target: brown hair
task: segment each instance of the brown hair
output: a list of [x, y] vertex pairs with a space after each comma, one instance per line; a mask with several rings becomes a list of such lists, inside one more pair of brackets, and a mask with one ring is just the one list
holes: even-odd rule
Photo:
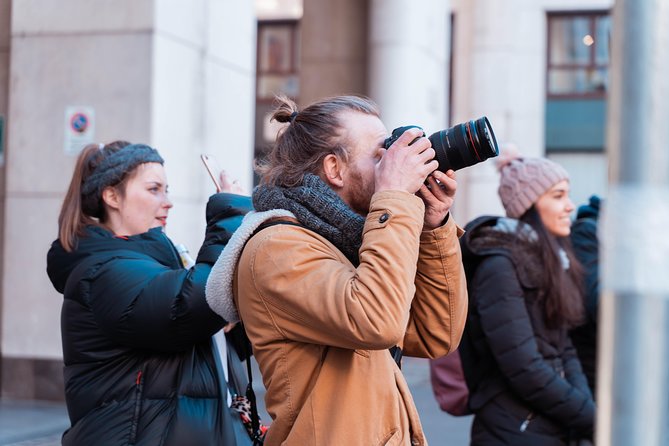
[[334, 154], [344, 161], [348, 160], [347, 142], [341, 137], [340, 114], [347, 111], [355, 111], [378, 117], [380, 116], [377, 105], [370, 99], [358, 96], [336, 96], [320, 100], [299, 111], [296, 104], [286, 96], [280, 95], [275, 98], [276, 107], [270, 119], [282, 123], [289, 123], [279, 133], [266, 159], [256, 164], [256, 170], [261, 177], [261, 181], [264, 185], [290, 187], [301, 184], [306, 173], [321, 174], [323, 159], [329, 154]]
[[[536, 208], [533, 206], [521, 216], [520, 220], [530, 225], [536, 232], [538, 236], [541, 257], [543, 268], [541, 294], [544, 304], [544, 314], [547, 325], [553, 328], [565, 327], [572, 328], [583, 322], [584, 315], [583, 296], [583, 269], [573, 253], [569, 237], [556, 237], [548, 232], [544, 225]], [[564, 250], [569, 260], [569, 268], [565, 270], [560, 257], [560, 249]]]
[[[82, 185], [100, 163], [108, 156], [129, 145], [127, 141], [118, 140], [103, 146], [99, 144], [90, 144], [84, 147], [76, 161], [73, 175], [61, 208], [58, 220], [59, 228], [59, 240], [64, 249], [69, 252], [76, 248], [78, 237], [83, 236], [83, 229], [88, 225], [97, 225], [105, 220], [106, 216], [102, 201], [96, 193], [82, 194]], [[127, 172], [119, 184], [113, 186], [118, 187], [121, 194], [125, 191], [124, 186], [128, 177]]]

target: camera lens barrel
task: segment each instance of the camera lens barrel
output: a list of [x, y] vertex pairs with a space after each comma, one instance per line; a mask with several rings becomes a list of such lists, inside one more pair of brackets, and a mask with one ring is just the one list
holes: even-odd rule
[[[499, 148], [493, 130], [487, 117], [483, 116], [477, 120], [473, 120], [436, 132], [428, 137], [436, 154], [435, 158], [439, 164], [438, 170], [444, 172], [450, 169], [456, 170], [474, 165], [499, 154]], [[384, 148], [388, 149], [405, 131], [411, 128], [421, 128], [414, 125], [410, 125], [394, 129], [391, 135], [384, 142]]]
[[456, 170], [474, 165], [500, 153], [495, 136], [488, 119], [484, 116], [476, 120], [472, 120], [432, 134], [429, 138], [436, 153], [436, 158], [439, 162], [439, 170], [444, 172], [449, 169]]

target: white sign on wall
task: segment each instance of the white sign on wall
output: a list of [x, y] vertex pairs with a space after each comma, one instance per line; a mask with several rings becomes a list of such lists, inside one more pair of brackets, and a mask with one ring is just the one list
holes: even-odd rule
[[65, 109], [65, 127], [64, 150], [67, 155], [77, 156], [86, 144], [93, 143], [95, 138], [95, 115], [93, 107], [81, 106], [67, 106]]

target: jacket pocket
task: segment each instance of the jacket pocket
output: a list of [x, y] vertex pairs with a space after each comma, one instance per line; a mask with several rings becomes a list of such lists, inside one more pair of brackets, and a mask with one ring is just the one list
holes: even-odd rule
[[144, 375], [142, 369], [137, 372], [135, 383], [135, 395], [134, 408], [130, 434], [129, 441], [129, 445], [134, 445], [136, 441], [137, 437], [137, 432], [138, 428], [139, 420], [141, 413], [143, 399], [143, 395]]
[[398, 429], [394, 429], [386, 435], [386, 437], [377, 445], [382, 446], [393, 446], [400, 445], [401, 438], [400, 437], [400, 430]]

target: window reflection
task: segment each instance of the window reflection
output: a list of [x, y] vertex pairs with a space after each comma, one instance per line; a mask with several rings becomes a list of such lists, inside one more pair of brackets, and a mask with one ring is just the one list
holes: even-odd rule
[[582, 41], [583, 37], [589, 33], [589, 21], [587, 18], [579, 17], [572, 18], [568, 17], [557, 18], [551, 22], [551, 33], [550, 37], [551, 49], [550, 53], [552, 64], [583, 64], [589, 62], [589, 48]]

